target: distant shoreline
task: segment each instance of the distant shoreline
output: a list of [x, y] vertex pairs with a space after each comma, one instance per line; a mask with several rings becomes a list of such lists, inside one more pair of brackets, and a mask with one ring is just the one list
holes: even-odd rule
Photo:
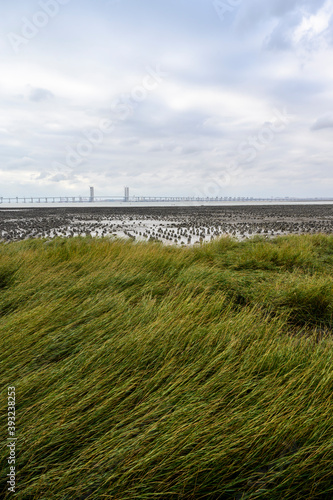
[[14, 209], [49, 208], [107, 208], [130, 207], [136, 208], [149, 207], [196, 207], [205, 206], [209, 207], [216, 206], [269, 206], [312, 205], [333, 205], [333, 200], [327, 201], [276, 201], [274, 200], [270, 201], [245, 201], [201, 202], [197, 201], [179, 202], [121, 202], [117, 201], [113, 202], [86, 202], [38, 203], [4, 203], [0, 204], [0, 210]]

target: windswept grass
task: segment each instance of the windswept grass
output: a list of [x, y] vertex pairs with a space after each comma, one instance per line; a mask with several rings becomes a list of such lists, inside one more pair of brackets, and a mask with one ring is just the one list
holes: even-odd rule
[[330, 500], [333, 496], [333, 349], [332, 336], [333, 292], [333, 236], [285, 236], [268, 241], [259, 238], [241, 243], [225, 238], [194, 248], [165, 247], [155, 243], [138, 244], [87, 238], [57, 239], [52, 241], [32, 240], [0, 246], [0, 361], [3, 408], [0, 498], [11, 498], [7, 492], [6, 405], [7, 386], [15, 386], [17, 402], [17, 499], [22, 500], [52, 500], [111, 499], [115, 500], [186, 499], [243, 499]]

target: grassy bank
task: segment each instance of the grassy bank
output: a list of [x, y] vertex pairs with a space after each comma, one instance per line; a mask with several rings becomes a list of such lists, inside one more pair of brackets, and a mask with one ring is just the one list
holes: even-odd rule
[[87, 238], [57, 239], [50, 242], [36, 240], [0, 245], [0, 359], [2, 388], [1, 453], [0, 498], [6, 498], [8, 465], [6, 400], [8, 386], [16, 386], [17, 414], [17, 491], [14, 498], [46, 500], [112, 499], [116, 500], [181, 499], [312, 499], [321, 500], [333, 498], [333, 360], [332, 337], [333, 285], [333, 236], [288, 236], [270, 241], [257, 239], [241, 243], [226, 238], [195, 248], [165, 247], [157, 243], [137, 244]]

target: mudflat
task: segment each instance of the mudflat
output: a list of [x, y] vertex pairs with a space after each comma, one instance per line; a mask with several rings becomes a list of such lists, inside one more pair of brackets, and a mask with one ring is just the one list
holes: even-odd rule
[[269, 237], [290, 234], [322, 233], [329, 234], [333, 232], [333, 204], [313, 205], [298, 205], [208, 206], [166, 207], [97, 207], [32, 208], [22, 209], [9, 208], [0, 210], [0, 237], [2, 241], [15, 241], [30, 238], [52, 238], [58, 236], [110, 236], [128, 238], [135, 240], [157, 240], [167, 244], [189, 245], [214, 239], [219, 236], [231, 235], [242, 241], [257, 234]]

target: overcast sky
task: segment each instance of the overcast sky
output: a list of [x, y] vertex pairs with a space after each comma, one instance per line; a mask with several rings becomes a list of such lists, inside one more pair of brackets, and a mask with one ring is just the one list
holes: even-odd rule
[[333, 0], [312, 0], [11, 0], [0, 5], [1, 32], [0, 125], [1, 159], [0, 170], [1, 196], [60, 196], [88, 195], [89, 186], [94, 186], [96, 195], [121, 195], [126, 184], [135, 195], [274, 196], [333, 196]]

